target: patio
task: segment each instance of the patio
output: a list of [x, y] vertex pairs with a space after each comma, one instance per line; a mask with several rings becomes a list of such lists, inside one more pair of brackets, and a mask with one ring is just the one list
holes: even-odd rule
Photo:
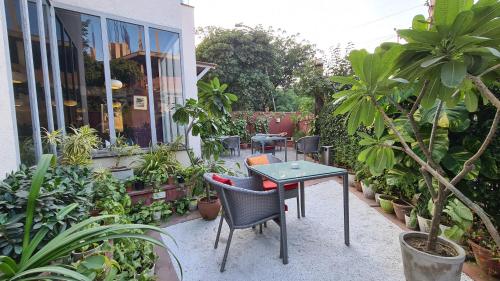
[[[404, 279], [399, 247], [398, 236], [401, 231], [399, 227], [365, 202], [352, 194], [349, 198], [351, 229], [351, 246], [345, 246], [343, 240], [342, 194], [341, 179], [335, 177], [324, 180], [306, 183], [306, 218], [296, 218], [296, 205], [294, 199], [288, 200], [287, 224], [289, 252], [289, 265], [283, 265], [279, 257], [279, 227], [275, 224], [270, 222], [260, 235], [257, 229], [236, 230], [234, 235], [224, 273], [220, 273], [219, 269], [227, 240], [228, 228], [224, 222], [218, 249], [213, 248], [219, 220], [208, 221], [196, 219], [168, 226], [164, 229], [176, 238], [177, 247], [164, 238], [181, 262], [185, 280], [368, 280], [395, 281]], [[224, 157], [227, 166], [234, 169], [240, 166], [239, 171], [245, 174], [243, 160], [250, 155], [250, 150], [243, 150], [240, 157]], [[293, 149], [288, 149], [290, 159], [295, 160], [295, 153]], [[278, 151], [275, 156], [280, 157], [284, 156], [284, 151]], [[464, 274], [461, 280], [472, 280]]]

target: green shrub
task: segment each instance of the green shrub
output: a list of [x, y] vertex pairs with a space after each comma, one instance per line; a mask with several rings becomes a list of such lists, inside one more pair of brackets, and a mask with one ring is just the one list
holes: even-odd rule
[[357, 135], [349, 135], [347, 132], [347, 126], [345, 120], [345, 116], [333, 116], [333, 112], [337, 106], [332, 102], [331, 102], [324, 106], [316, 122], [317, 127], [321, 138], [321, 145], [332, 145], [333, 160], [335, 165], [344, 167], [348, 169], [355, 169], [359, 163], [357, 160], [357, 156], [362, 151], [361, 147], [358, 143], [360, 139]]
[[[93, 185], [91, 172], [87, 167], [67, 166], [57, 166], [48, 169], [38, 198], [34, 216], [32, 236], [40, 229], [45, 226], [51, 229], [40, 245], [43, 245], [64, 230], [88, 217], [92, 202]], [[0, 227], [0, 255], [5, 255], [17, 259], [22, 251], [22, 239], [24, 231], [24, 219], [33, 177], [36, 167], [21, 166], [19, 170], [8, 175], [5, 180], [0, 183]], [[79, 204], [62, 220], [57, 218], [58, 211], [73, 203]]]

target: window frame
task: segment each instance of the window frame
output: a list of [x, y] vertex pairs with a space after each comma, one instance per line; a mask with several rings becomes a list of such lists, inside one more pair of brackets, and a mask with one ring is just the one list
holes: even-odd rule
[[[62, 83], [60, 65], [58, 44], [56, 24], [57, 18], [55, 8], [99, 17], [101, 24], [101, 31], [103, 50], [104, 76], [109, 126], [110, 143], [114, 143], [116, 139], [114, 116], [112, 101], [110, 58], [107, 24], [108, 19], [139, 25], [144, 28], [145, 54], [147, 78], [148, 85], [153, 85], [150, 38], [150, 29], [156, 29], [175, 33], [179, 35], [181, 85], [182, 89], [181, 103], [186, 102], [185, 83], [183, 33], [181, 28], [161, 25], [117, 15], [62, 3], [42, 0], [20, 0], [21, 14], [28, 16], [28, 2], [35, 3], [37, 8], [37, 22], [44, 22], [47, 16], [48, 29], [45, 33], [45, 24], [39, 26], [44, 34], [48, 33], [48, 41], [50, 48], [50, 52], [45, 51], [45, 61], [42, 65], [44, 84], [49, 83], [49, 71], [51, 72], [56, 109], [56, 116], [52, 116], [52, 112], [47, 116], [49, 131], [54, 130], [56, 126], [54, 117], [57, 117], [57, 128], [66, 134], [65, 126], [66, 122], [64, 114]], [[38, 160], [42, 153], [41, 144], [40, 117], [38, 113], [38, 106], [33, 106], [32, 110], [33, 136], [35, 144], [35, 158]], [[149, 103], [151, 141], [152, 145], [158, 144], [156, 129], [155, 111], [153, 87], [147, 87]], [[31, 47], [31, 33], [28, 18], [22, 18], [23, 33], [23, 37], [30, 42], [29, 46], [30, 50], [26, 50], [26, 64], [32, 68], [34, 62]], [[10, 104], [14, 105], [14, 94], [12, 80], [9, 43], [6, 39], [5, 46], [8, 73], [7, 78], [9, 89]], [[29, 87], [30, 105], [37, 105], [37, 92], [36, 87]], [[51, 103], [51, 88], [44, 87], [47, 106]], [[12, 106], [13, 125], [15, 134], [17, 135], [17, 120], [14, 106]], [[16, 138], [16, 151], [18, 163], [20, 161], [19, 142]], [[5, 2], [1, 1], [0, 13], [5, 15]], [[28, 73], [28, 83], [35, 83], [34, 79]], [[186, 127], [178, 125], [180, 131], [186, 132]], [[51, 68], [45, 63], [50, 55]], [[57, 153], [56, 148], [51, 148], [52, 153]], [[6, 28], [3, 31], [7, 37], [8, 33]], [[189, 139], [184, 139], [187, 147]], [[30, 101], [33, 95], [34, 101]]]

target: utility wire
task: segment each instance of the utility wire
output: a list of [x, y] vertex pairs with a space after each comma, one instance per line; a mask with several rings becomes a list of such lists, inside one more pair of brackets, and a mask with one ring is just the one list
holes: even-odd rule
[[419, 5], [409, 8], [387, 15], [361, 24], [353, 27], [354, 28], [358, 28], [375, 23], [381, 21], [382, 21], [388, 18], [399, 15], [400, 14], [413, 10], [417, 8], [425, 6], [424, 4], [419, 4]]

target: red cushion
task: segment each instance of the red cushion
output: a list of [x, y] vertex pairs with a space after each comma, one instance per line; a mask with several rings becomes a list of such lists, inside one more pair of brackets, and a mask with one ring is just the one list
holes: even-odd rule
[[265, 145], [264, 150], [272, 150], [276, 148], [273, 146], [266, 146]]
[[[276, 189], [277, 188], [277, 184], [269, 180], [264, 180], [263, 183], [263, 189], [267, 191], [268, 190]], [[291, 183], [289, 184], [284, 184], [285, 190], [290, 190], [298, 188], [298, 183]]]
[[212, 179], [216, 181], [227, 185], [231, 185], [232, 186], [233, 184], [231, 180], [226, 178], [220, 177], [219, 175], [215, 174], [213, 174]]

